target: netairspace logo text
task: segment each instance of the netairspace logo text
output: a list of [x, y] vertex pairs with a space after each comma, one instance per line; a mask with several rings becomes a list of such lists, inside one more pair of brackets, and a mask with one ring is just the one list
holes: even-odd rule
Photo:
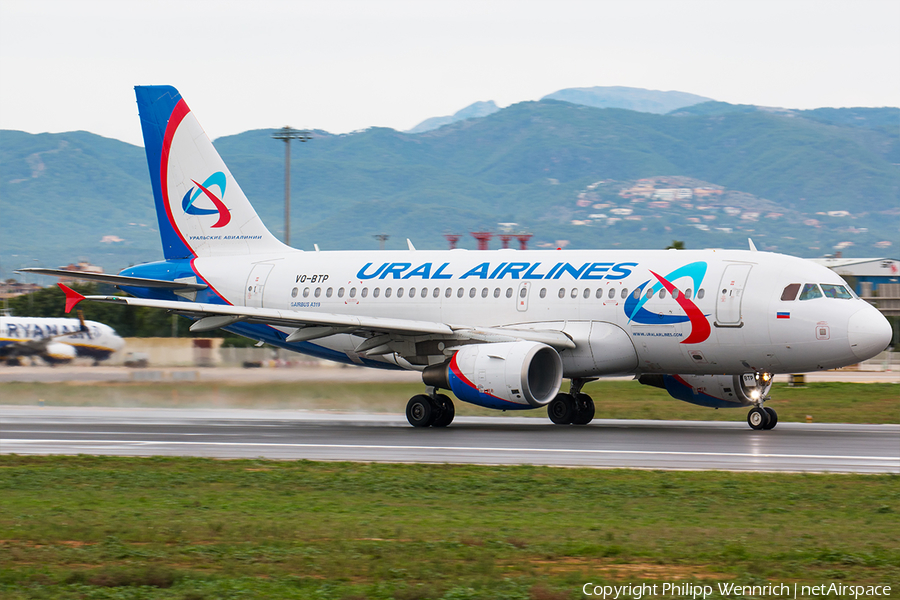
[[859, 599], [891, 596], [891, 586], [877, 585], [851, 585], [839, 583], [828, 583], [815, 585], [793, 584], [740, 585], [720, 582], [716, 586], [687, 583], [674, 584], [670, 583], [656, 584], [595, 585], [591, 583], [585, 583], [581, 590], [584, 595], [613, 600], [622, 599], [640, 600], [644, 598], [656, 597], [705, 599], [715, 592], [724, 597], [765, 597], [795, 599], [802, 597], [830, 597]]

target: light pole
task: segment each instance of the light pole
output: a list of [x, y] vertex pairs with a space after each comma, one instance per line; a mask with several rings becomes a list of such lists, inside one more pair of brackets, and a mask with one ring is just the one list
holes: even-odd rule
[[386, 234], [377, 234], [372, 237], [379, 241], [379, 249], [383, 251], [385, 248], [385, 242], [389, 239], [390, 235]]
[[285, 194], [284, 243], [290, 246], [290, 142], [295, 139], [304, 142], [313, 138], [308, 131], [295, 130], [289, 126], [285, 126], [271, 136], [275, 139], [283, 140], [285, 143]]

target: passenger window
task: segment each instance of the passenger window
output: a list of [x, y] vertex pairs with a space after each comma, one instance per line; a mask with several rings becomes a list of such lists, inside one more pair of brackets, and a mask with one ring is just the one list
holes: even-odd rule
[[[513, 295], [513, 290], [512, 288], [508, 288], [506, 292], [506, 297], [510, 299]], [[520, 296], [524, 298], [527, 293], [527, 288], [523, 287], [520, 293]]]
[[310, 292], [310, 288], [306, 287], [303, 291], [303, 297], [305, 298], [309, 297]]
[[293, 288], [291, 292], [291, 296], [292, 298], [296, 298], [299, 292], [299, 289], [295, 287], [296, 288]]
[[457, 296], [458, 298], [462, 298], [464, 295], [464, 290], [463, 288], [459, 288], [457, 292]]
[[705, 290], [702, 288], [698, 290], [697, 295], [697, 299], [703, 299], [705, 295]]
[[494, 292], [493, 294], [494, 298], [499, 298], [501, 294], [501, 292], [500, 288], [495, 288]]
[[[366, 288], [364, 287], [361, 291], [361, 297], [366, 298], [368, 294], [368, 288]], [[376, 296], [377, 298], [377, 293]]]
[[660, 290], [659, 297], [660, 299], [664, 299], [666, 296], [666, 291], [667, 290], [664, 289]]
[[564, 288], [560, 288], [558, 293], [558, 297], [561, 299], [565, 297], [565, 290]]
[[691, 288], [687, 288], [689, 289], [685, 290], [685, 298], [689, 300], [690, 299], [691, 299], [692, 294], [692, 290]]
[[398, 298], [402, 298], [404, 294], [404, 288], [400, 287], [397, 291], [397, 296]]
[[640, 298], [641, 292], [640, 288], [636, 288], [633, 292], [633, 296], [636, 300]]
[[471, 289], [470, 287], [469, 296], [471, 298], [475, 298], [477, 292], [476, 288], [472, 287]]
[[598, 288], [595, 295], [597, 299], [602, 299], [604, 294], [604, 292], [602, 288]]
[[609, 289], [608, 298], [610, 299], [614, 299], [616, 295], [616, 293], [615, 288], [611, 288]]
[[390, 298], [392, 294], [392, 288], [388, 287], [390, 288], [386, 288], [385, 292], [385, 296], [386, 298]]
[[355, 298], [357, 290], [355, 289], [357, 288], [351, 288], [349, 292], [349, 297], [351, 298]]
[[380, 294], [380, 288], [375, 287], [373, 291], [373, 296], [374, 298], [378, 298]]
[[332, 296], [333, 292], [333, 288], [328, 287], [326, 291], [326, 297], [330, 298]]
[[679, 297], [680, 292], [681, 291], [676, 288], [672, 293], [672, 297], [677, 301]]
[[628, 290], [627, 288], [623, 288], [620, 295], [623, 300], [627, 298], [628, 296]]
[[483, 288], [481, 295], [482, 298], [487, 298], [488, 296], [489, 291], [488, 288]]
[[[410, 288], [409, 293], [409, 297], [411, 298], [415, 298], [416, 294], [416, 288]], [[403, 295], [403, 288], [399, 288], [398, 291], [398, 297], [402, 297]]]
[[578, 294], [578, 292], [577, 288], [572, 288], [571, 293], [571, 298], [576, 298]]
[[649, 300], [653, 295], [653, 289], [651, 288], [647, 290], [646, 297]]
[[452, 294], [452, 288], [448, 287], [445, 291], [445, 296], [446, 298], [450, 298]]
[[821, 284], [821, 288], [824, 293], [825, 297], [831, 298], [848, 299], [852, 299], [851, 295], [844, 286], [829, 284]]
[[[433, 291], [433, 298], [438, 298], [440, 295], [440, 289], [436, 287]], [[446, 290], [449, 292], [449, 288]], [[447, 294], [449, 297], [449, 293]]]
[[793, 283], [786, 286], [783, 291], [781, 297], [781, 301], [794, 301], [800, 288], [801, 284], [797, 283]]
[[545, 298], [546, 296], [546, 292], [547, 292], [546, 288], [542, 288], [539, 294], [540, 298]]
[[817, 284], [805, 284], [800, 294], [799, 299], [800, 301], [818, 298], [822, 297], [822, 294]]
[[344, 288], [340, 287], [337, 294], [338, 298], [342, 298], [344, 294]]
[[314, 295], [317, 299], [318, 298], [321, 296], [321, 288], [316, 288]]

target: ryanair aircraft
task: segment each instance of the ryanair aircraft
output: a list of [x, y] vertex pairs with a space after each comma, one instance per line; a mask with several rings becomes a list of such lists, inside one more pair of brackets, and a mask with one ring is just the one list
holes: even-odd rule
[[78, 357], [92, 358], [95, 365], [124, 347], [124, 341], [110, 326], [92, 321], [85, 321], [81, 319], [1, 316], [0, 321], [0, 360], [11, 366], [20, 365], [22, 357], [33, 360], [37, 356], [50, 365], [66, 363]]
[[[118, 275], [81, 276], [114, 283], [134, 297], [90, 296], [89, 300], [161, 308], [193, 318], [192, 332], [220, 328], [282, 348], [350, 364], [421, 371], [426, 392], [408, 400], [407, 420], [415, 427], [446, 427], [453, 419], [455, 406], [444, 390], [469, 403], [501, 410], [546, 408], [555, 424], [588, 424], [595, 414], [594, 401], [581, 391], [585, 383], [604, 376], [630, 374], [643, 383], [664, 388], [676, 399], [711, 407], [751, 407], [747, 422], [755, 429], [772, 429], [778, 420], [775, 411], [767, 405], [773, 374], [831, 369], [869, 359], [885, 348], [892, 335], [888, 322], [829, 269], [795, 257], [754, 251], [718, 250], [417, 251], [410, 242], [408, 251], [303, 252], [280, 243], [265, 227], [178, 91], [168, 86], [136, 87], [136, 92], [165, 260], [128, 268]], [[68, 290], [67, 311], [84, 297]], [[559, 391], [564, 378], [570, 381], [568, 391]]]

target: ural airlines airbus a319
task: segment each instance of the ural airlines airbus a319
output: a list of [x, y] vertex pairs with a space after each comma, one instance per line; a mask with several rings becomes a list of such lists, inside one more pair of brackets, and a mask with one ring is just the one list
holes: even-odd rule
[[[450, 391], [460, 400], [499, 410], [546, 408], [556, 424], [587, 424], [594, 416], [594, 402], [581, 391], [585, 383], [604, 376], [632, 374], [642, 383], [663, 387], [677, 399], [711, 407], [752, 407], [747, 420], [753, 429], [771, 429], [778, 420], [775, 411], [765, 405], [774, 373], [796, 373], [840, 367], [870, 358], [885, 348], [891, 337], [890, 325], [877, 310], [856, 296], [836, 273], [800, 258], [764, 252], [726, 250], [417, 251], [373, 251], [304, 252], [284, 245], [267, 230], [178, 91], [167, 85], [135, 88], [165, 257], [164, 261], [130, 267], [118, 275], [93, 277], [114, 283], [134, 297], [88, 296], [90, 300], [162, 308], [194, 319], [193, 332], [220, 328], [282, 348], [350, 364], [421, 371], [427, 392], [413, 397], [407, 405], [407, 420], [416, 427], [446, 427], [454, 417], [453, 401], [441, 391]], [[83, 297], [69, 290], [68, 309]], [[568, 392], [559, 392], [564, 378], [571, 381]]]

